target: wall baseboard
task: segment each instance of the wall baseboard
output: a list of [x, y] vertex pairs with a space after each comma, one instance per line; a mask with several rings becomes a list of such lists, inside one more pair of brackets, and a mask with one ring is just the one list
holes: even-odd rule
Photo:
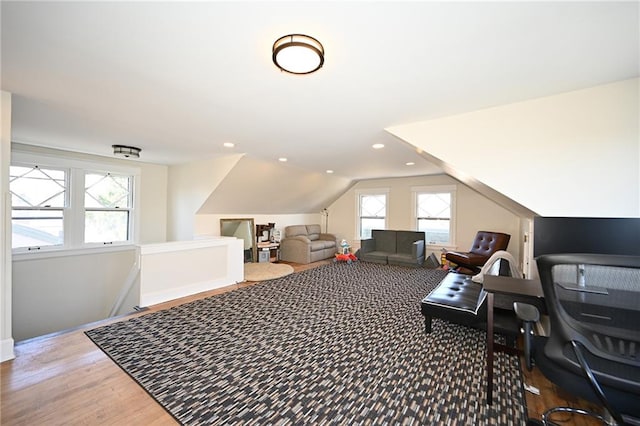
[[15, 358], [14, 347], [14, 340], [11, 338], [0, 341], [0, 362], [8, 361]]

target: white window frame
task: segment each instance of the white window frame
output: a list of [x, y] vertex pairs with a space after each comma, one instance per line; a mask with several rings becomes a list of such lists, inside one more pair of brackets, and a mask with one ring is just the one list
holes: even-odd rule
[[411, 187], [412, 195], [412, 222], [417, 230], [418, 228], [418, 216], [417, 212], [418, 202], [418, 195], [423, 194], [448, 193], [451, 195], [450, 216], [449, 242], [446, 244], [436, 243], [438, 244], [431, 244], [427, 241], [425, 241], [427, 246], [433, 248], [448, 248], [446, 249], [456, 248], [456, 237], [455, 233], [456, 227], [456, 201], [457, 185], [435, 185], [431, 186]]
[[385, 208], [384, 225], [384, 229], [388, 229], [389, 205], [389, 188], [383, 188], [381, 189], [363, 189], [355, 191], [356, 199], [356, 235], [355, 240], [362, 240], [361, 231], [361, 200], [362, 196], [374, 196], [385, 195]]
[[[12, 250], [14, 260], [36, 257], [50, 257], [82, 254], [88, 251], [96, 252], [116, 251], [129, 248], [139, 243], [140, 168], [67, 158], [52, 155], [21, 152], [12, 152], [11, 165], [31, 167], [37, 165], [43, 168], [67, 169], [67, 192], [68, 202], [63, 213], [64, 240], [62, 245], [50, 246], [43, 246], [36, 250], [31, 247], [20, 247]], [[84, 177], [85, 173], [111, 173], [115, 175], [131, 176], [133, 180], [132, 190], [133, 194], [128, 233], [130, 238], [126, 241], [107, 243], [84, 243], [84, 223], [85, 211], [84, 200], [85, 192]]]

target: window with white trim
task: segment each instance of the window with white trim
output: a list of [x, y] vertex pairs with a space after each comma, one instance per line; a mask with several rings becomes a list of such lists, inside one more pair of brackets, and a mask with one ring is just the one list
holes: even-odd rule
[[372, 191], [370, 192], [362, 192], [358, 193], [358, 234], [360, 239], [367, 239], [371, 238], [371, 231], [374, 229], [386, 229], [387, 215], [387, 191]]
[[132, 192], [133, 176], [115, 175], [107, 173], [86, 172], [84, 176], [85, 195], [84, 200], [85, 215], [84, 220], [84, 243], [96, 243], [111, 244], [115, 242], [124, 242], [129, 241], [131, 214], [131, 210], [133, 206]]
[[12, 248], [21, 248], [34, 249], [46, 246], [62, 246], [64, 242], [64, 212], [68, 206], [68, 170], [40, 167], [36, 165], [27, 166], [11, 165], [9, 182], [12, 201]]
[[414, 197], [416, 229], [425, 232], [425, 240], [428, 245], [449, 246], [455, 245], [454, 231], [455, 229], [455, 186], [435, 186], [433, 187], [422, 187], [413, 189]]
[[9, 187], [12, 199], [12, 247], [15, 253], [108, 246], [134, 243], [135, 202], [134, 193], [136, 171], [132, 168], [116, 167], [114, 171], [104, 171], [109, 166], [81, 161], [18, 154], [14, 157], [21, 158], [11, 163]]

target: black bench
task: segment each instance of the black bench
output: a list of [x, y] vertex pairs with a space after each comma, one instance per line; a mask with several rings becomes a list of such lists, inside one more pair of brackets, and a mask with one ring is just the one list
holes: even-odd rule
[[486, 323], [486, 294], [482, 288], [482, 284], [476, 283], [471, 280], [471, 276], [454, 273], [449, 273], [433, 291], [422, 300], [421, 311], [425, 319], [425, 332], [430, 334], [432, 327], [432, 318], [435, 317], [463, 325], [475, 327]]
[[[439, 318], [454, 323], [485, 330], [487, 325], [487, 309], [486, 294], [482, 288], [482, 284], [473, 282], [471, 276], [457, 273], [449, 273], [434, 290], [421, 301], [421, 310], [424, 320], [426, 333], [430, 333], [432, 328], [432, 318]], [[546, 310], [543, 303], [539, 300], [533, 301], [531, 297], [521, 296], [512, 297], [497, 294], [494, 299], [494, 331], [507, 337], [507, 345], [515, 346], [515, 340], [520, 332], [520, 325], [513, 311], [513, 301], [519, 301], [533, 303], [541, 309]], [[508, 262], [499, 261], [490, 272], [492, 274], [510, 276]]]

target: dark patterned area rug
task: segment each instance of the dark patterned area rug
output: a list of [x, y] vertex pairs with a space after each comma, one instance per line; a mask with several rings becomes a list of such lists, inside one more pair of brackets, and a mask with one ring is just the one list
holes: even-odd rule
[[189, 425], [219, 424], [282, 425], [314, 424], [365, 425], [520, 425], [525, 423], [526, 413], [518, 357], [498, 353], [496, 363], [493, 406], [486, 406], [485, 333], [435, 319], [431, 335], [424, 332], [420, 301], [445, 276], [443, 271], [358, 263], [331, 264], [102, 327], [86, 332], [89, 337], [181, 423]]

